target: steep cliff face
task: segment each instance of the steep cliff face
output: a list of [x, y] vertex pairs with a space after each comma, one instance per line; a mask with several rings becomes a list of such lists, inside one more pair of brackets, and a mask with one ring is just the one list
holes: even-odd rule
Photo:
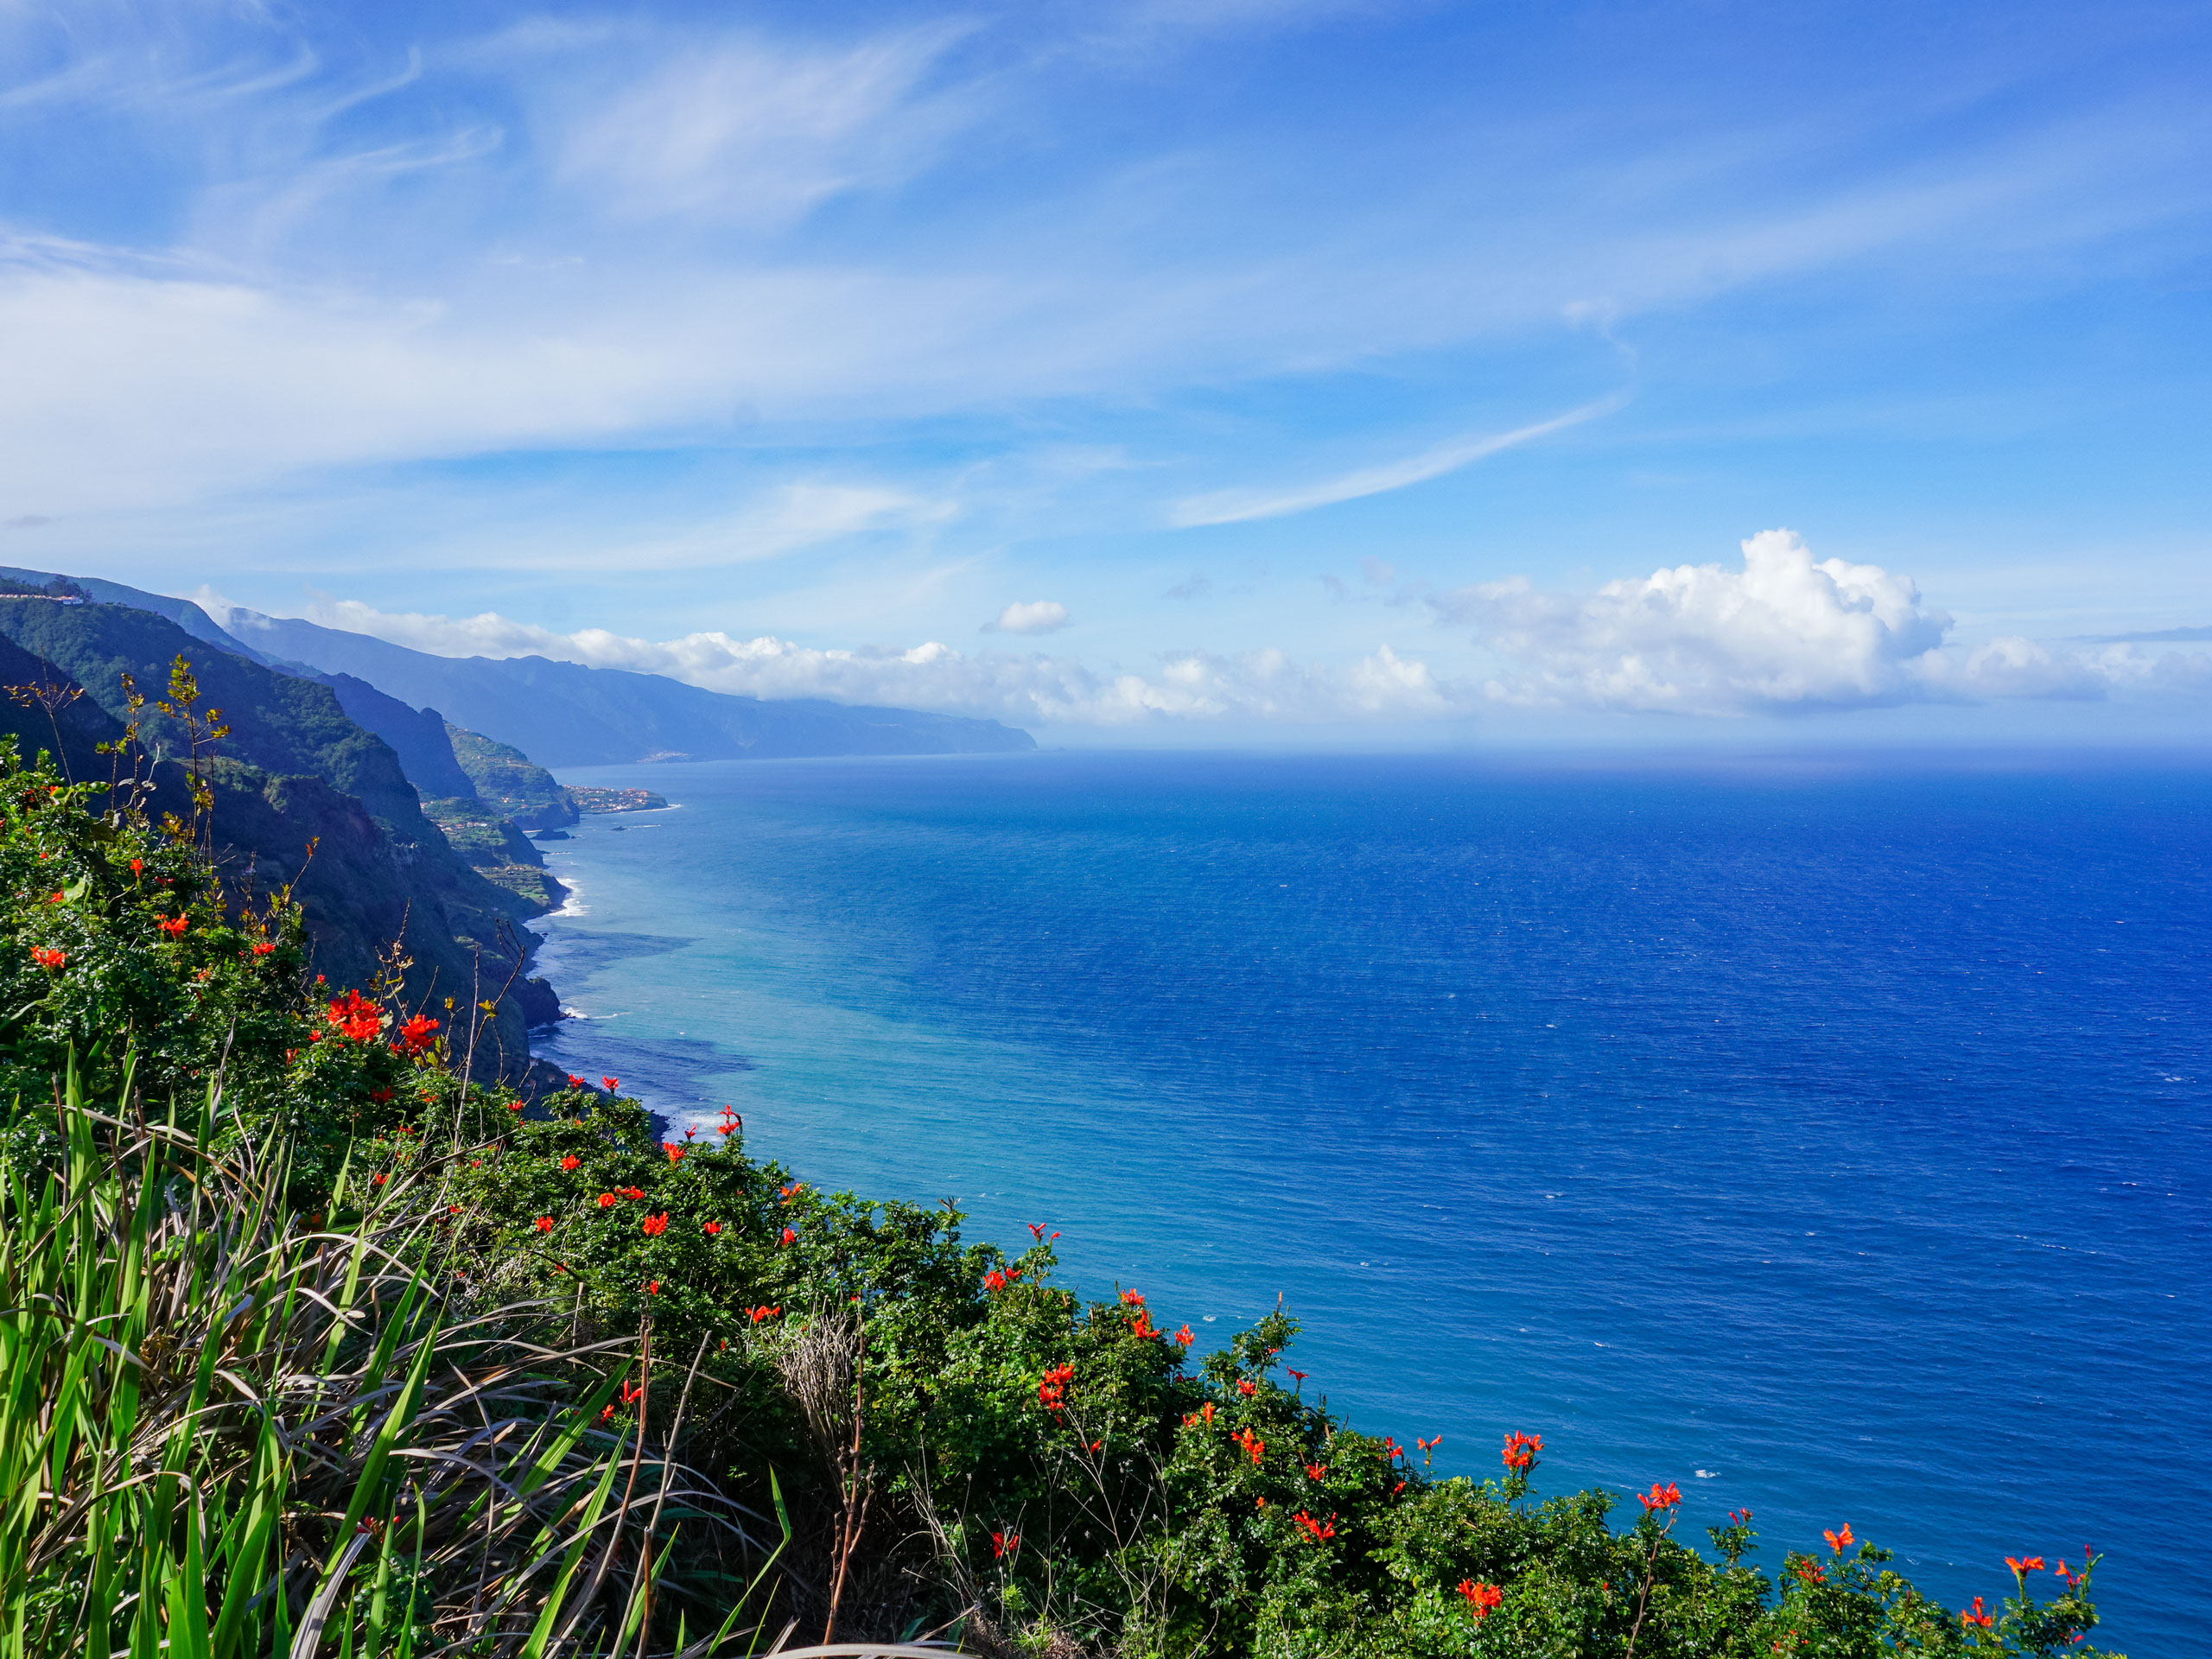
[[[0, 731], [16, 735], [21, 752], [54, 751], [80, 781], [108, 779], [114, 763], [93, 746], [123, 737], [120, 671], [130, 671], [146, 691], [161, 690], [176, 654], [190, 658], [208, 703], [221, 707], [234, 732], [205, 767], [215, 799], [213, 831], [226, 881], [236, 891], [265, 891], [296, 879], [320, 970], [333, 985], [365, 984], [392, 946], [407, 959], [406, 997], [465, 1034], [475, 1003], [497, 1000], [479, 1045], [479, 1071], [520, 1078], [529, 1067], [526, 1025], [548, 1016], [550, 990], [527, 987], [521, 970], [531, 940], [514, 923], [530, 909], [468, 868], [425, 817], [389, 748], [342, 715], [329, 688], [284, 677], [195, 641], [163, 619], [99, 605], [75, 607], [0, 600], [0, 685], [46, 690], [45, 699], [0, 699]], [[181, 747], [174, 721], [141, 721], [157, 790], [152, 810], [190, 812], [180, 765], [153, 746]], [[381, 812], [318, 768], [319, 761], [373, 791]]]
[[380, 737], [394, 751], [406, 777], [423, 798], [468, 798], [475, 795], [474, 785], [456, 760], [445, 719], [435, 709], [417, 710], [366, 682], [347, 674], [315, 676], [332, 689], [345, 713], [359, 726]]
[[[275, 773], [317, 775], [358, 799], [405, 841], [425, 841], [437, 833], [420, 811], [418, 798], [391, 747], [347, 716], [329, 686], [282, 673], [196, 640], [175, 624], [138, 607], [104, 604], [68, 607], [38, 601], [0, 599], [0, 632], [85, 687], [92, 699], [118, 721], [128, 717], [121, 677], [127, 672], [149, 700], [162, 696], [175, 658], [189, 659], [206, 708], [219, 708], [232, 732], [222, 752]], [[149, 701], [139, 715], [142, 741], [156, 758], [175, 758], [188, 748], [183, 732]]]
[[579, 810], [572, 796], [545, 770], [518, 749], [449, 723], [447, 730], [457, 762], [471, 779], [476, 798], [496, 806], [524, 831], [562, 828], [579, 822]]

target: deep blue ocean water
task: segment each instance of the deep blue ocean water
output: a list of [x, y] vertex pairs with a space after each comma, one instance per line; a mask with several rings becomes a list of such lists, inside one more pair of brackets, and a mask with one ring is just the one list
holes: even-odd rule
[[752, 1148], [822, 1185], [963, 1205], [971, 1233], [1026, 1246], [1030, 1220], [1060, 1229], [1064, 1274], [1088, 1294], [1141, 1287], [1163, 1319], [1218, 1338], [1282, 1299], [1305, 1330], [1288, 1357], [1363, 1428], [1443, 1440], [1438, 1469], [1490, 1475], [1505, 1430], [1542, 1433], [1541, 1491], [1682, 1484], [1686, 1537], [1748, 1503], [1770, 1567], [1845, 1521], [1951, 1604], [2010, 1590], [2002, 1555], [2101, 1551], [2100, 1642], [2152, 1659], [2212, 1647], [2201, 1535], [2212, 1510], [2212, 771], [2050, 763], [1822, 761], [1535, 766], [1471, 759], [1046, 754], [970, 760], [731, 763], [577, 770], [564, 781], [654, 787], [676, 808], [587, 824], [547, 855], [577, 897], [548, 927], [547, 972], [578, 1011], [546, 1052], [685, 1122], [737, 1105]]

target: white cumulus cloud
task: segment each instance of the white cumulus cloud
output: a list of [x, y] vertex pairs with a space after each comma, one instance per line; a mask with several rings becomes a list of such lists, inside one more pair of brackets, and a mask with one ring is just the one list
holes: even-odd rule
[[1542, 592], [1522, 578], [1464, 588], [1430, 601], [1445, 620], [1474, 625], [1481, 642], [1513, 664], [1484, 688], [1491, 702], [1719, 715], [1840, 709], [1909, 702], [2009, 697], [2102, 697], [2120, 690], [2183, 688], [2200, 678], [2205, 664], [2192, 652], [2157, 657], [2123, 647], [2087, 652], [2006, 637], [1965, 651], [1947, 645], [1953, 618], [1925, 603], [1910, 577], [1873, 565], [1816, 559], [1795, 532], [1772, 529], [1744, 541], [1742, 568], [1689, 564], [1608, 582], [1589, 595]]
[[[851, 704], [913, 707], [1000, 719], [1016, 725], [1122, 728], [1162, 721], [1319, 724], [1427, 719], [1469, 713], [1477, 695], [1439, 679], [1424, 662], [1383, 647], [1345, 664], [1300, 663], [1277, 648], [1226, 654], [1196, 651], [1165, 654], [1147, 671], [1096, 671], [1071, 658], [990, 651], [969, 655], [936, 640], [906, 648], [822, 649], [766, 635], [742, 639], [716, 630], [658, 642], [590, 628], [565, 635], [488, 612], [466, 618], [385, 613], [350, 600], [314, 607], [311, 620], [438, 655], [506, 658], [530, 655], [664, 676], [716, 691], [770, 698], [819, 697]], [[206, 591], [193, 596], [224, 626], [251, 643], [257, 614]]]
[[1043, 634], [1070, 626], [1071, 615], [1065, 605], [1050, 601], [1010, 602], [995, 619], [983, 625], [981, 632], [1026, 634]]

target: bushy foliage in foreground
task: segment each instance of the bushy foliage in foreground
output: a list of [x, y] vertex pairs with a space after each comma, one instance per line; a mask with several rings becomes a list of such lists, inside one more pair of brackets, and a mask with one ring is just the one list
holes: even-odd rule
[[1541, 1438], [1509, 1435], [1495, 1479], [1448, 1478], [1325, 1411], [1285, 1359], [1296, 1326], [1278, 1313], [1200, 1362], [1191, 1334], [1134, 1291], [1089, 1302], [1055, 1281], [1051, 1235], [1017, 1257], [960, 1240], [957, 1214], [822, 1192], [744, 1152], [741, 1125], [668, 1141], [610, 1077], [532, 1103], [460, 1080], [470, 1015], [395, 1007], [386, 988], [318, 984], [283, 900], [243, 904], [189, 844], [122, 813], [98, 818], [57, 778], [0, 765], [0, 984], [13, 999], [0, 1053], [13, 1104], [0, 1180], [0, 1654], [365, 1655], [750, 1652], [776, 1638], [942, 1637], [982, 1653], [1293, 1656], [2047, 1654], [2088, 1651], [2090, 1563], [2014, 1562], [2014, 1595], [1960, 1613], [1926, 1600], [1845, 1527], [1770, 1577], [1757, 1567], [1749, 1516], [1711, 1531], [1706, 1553], [1675, 1535], [1681, 1493], [1655, 1484], [1619, 1527], [1611, 1494], [1535, 1495]]

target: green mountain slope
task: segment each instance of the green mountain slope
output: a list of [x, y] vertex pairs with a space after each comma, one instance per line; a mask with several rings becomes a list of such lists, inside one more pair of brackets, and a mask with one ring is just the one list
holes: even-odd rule
[[[227, 882], [264, 892], [298, 877], [319, 967], [334, 985], [365, 984], [376, 974], [379, 955], [396, 944], [407, 959], [406, 995], [452, 1024], [444, 999], [453, 997], [461, 1019], [478, 1000], [499, 1001], [480, 1052], [480, 1070], [519, 1077], [529, 1065], [526, 1026], [558, 1012], [549, 987], [526, 985], [518, 968], [533, 941], [513, 924], [543, 907], [487, 880], [461, 859], [426, 816], [389, 747], [345, 716], [330, 689], [210, 648], [165, 619], [124, 607], [0, 600], [0, 686], [81, 686], [87, 695], [54, 709], [6, 700], [0, 730], [15, 734], [24, 753], [56, 748], [79, 779], [108, 777], [111, 763], [92, 745], [120, 737], [127, 715], [119, 676], [127, 671], [147, 695], [161, 693], [175, 656], [191, 659], [207, 707], [219, 707], [233, 730], [208, 768], [215, 798], [213, 824]], [[175, 764], [182, 734], [149, 703], [141, 712], [141, 733], [162, 791], [156, 810], [190, 811]], [[512, 974], [515, 991], [498, 997]]]
[[524, 831], [561, 828], [578, 823], [579, 811], [569, 791], [521, 750], [448, 722], [446, 730], [458, 766], [467, 776], [479, 799], [496, 805]]

